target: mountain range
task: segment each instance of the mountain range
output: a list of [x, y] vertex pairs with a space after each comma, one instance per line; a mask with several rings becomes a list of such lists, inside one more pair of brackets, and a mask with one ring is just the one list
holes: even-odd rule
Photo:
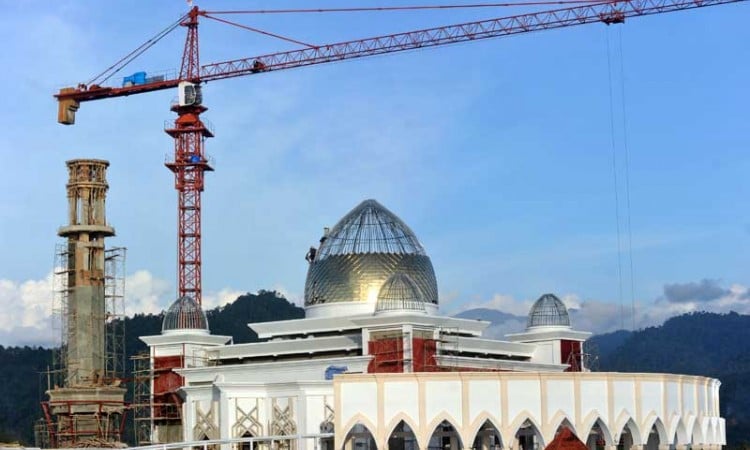
[[[750, 448], [750, 358], [750, 316], [737, 314], [693, 313], [672, 318], [660, 326], [634, 331], [623, 330], [591, 337], [586, 344], [593, 370], [629, 372], [659, 372], [702, 375], [719, 378], [722, 382], [721, 391], [721, 413], [727, 423], [728, 448]], [[43, 374], [52, 362], [52, 349], [0, 346], [0, 442], [17, 442], [28, 445], [34, 445], [33, 429], [41, 414], [39, 403], [43, 397], [46, 384]], [[233, 336], [235, 343], [253, 342], [259, 339], [246, 323], [303, 318], [304, 310], [292, 304], [275, 291], [260, 291], [256, 294], [246, 294], [237, 298], [234, 302], [207, 312], [212, 333]], [[134, 356], [146, 350], [145, 344], [139, 340], [139, 336], [159, 334], [163, 315], [139, 314], [125, 320], [127, 355]], [[474, 309], [460, 312], [456, 317], [489, 321], [488, 335], [498, 338], [500, 331], [509, 327], [523, 329], [526, 318], [490, 309]]]

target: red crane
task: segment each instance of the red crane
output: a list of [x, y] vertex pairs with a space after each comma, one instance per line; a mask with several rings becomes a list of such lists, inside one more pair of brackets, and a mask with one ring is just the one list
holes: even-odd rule
[[[628, 18], [744, 1], [747, 0], [613, 0], [572, 7], [432, 28], [317, 46], [304, 46], [299, 49], [203, 65], [199, 61], [198, 30], [199, 16], [232, 24], [208, 12], [194, 7], [176, 23], [187, 28], [187, 33], [179, 75], [175, 77], [135, 78], [121, 87], [107, 87], [91, 82], [72, 88], [61, 89], [55, 96], [58, 101], [58, 122], [69, 125], [75, 123], [75, 114], [82, 102], [131, 95], [177, 87], [179, 101], [171, 108], [178, 116], [173, 126], [165, 131], [175, 139], [174, 160], [165, 164], [175, 175], [175, 187], [178, 192], [178, 295], [191, 297], [201, 304], [201, 193], [204, 188], [204, 174], [212, 170], [204, 150], [204, 140], [214, 135], [199, 118], [207, 108], [202, 105], [201, 83], [222, 79], [390, 53], [592, 23], [617, 24]], [[151, 45], [147, 43], [132, 53], [136, 56]], [[115, 64], [109, 71], [119, 69]]]

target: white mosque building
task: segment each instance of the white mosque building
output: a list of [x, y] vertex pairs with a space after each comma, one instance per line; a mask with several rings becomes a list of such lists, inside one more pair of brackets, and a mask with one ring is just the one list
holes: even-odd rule
[[152, 416], [148, 424], [152, 443], [289, 436], [272, 440], [233, 445], [241, 449], [259, 448], [347, 450], [488, 449], [542, 450], [566, 427], [591, 450], [656, 450], [719, 449], [725, 442], [725, 424], [719, 413], [719, 380], [685, 375], [590, 372], [582, 355], [582, 345], [591, 333], [573, 329], [565, 305], [552, 294], [542, 295], [529, 312], [526, 331], [499, 340], [482, 337], [489, 322], [440, 316], [436, 278], [428, 255], [410, 228], [375, 200], [366, 200], [349, 212], [321, 238], [321, 247], [309, 251], [304, 319], [249, 324], [262, 341], [248, 344], [233, 344], [230, 337], [211, 335], [205, 313], [189, 298], [178, 299], [167, 312], [161, 335], [141, 337], [150, 347]]

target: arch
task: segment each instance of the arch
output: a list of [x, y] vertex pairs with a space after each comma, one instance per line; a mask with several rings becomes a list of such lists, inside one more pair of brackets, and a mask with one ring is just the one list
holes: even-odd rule
[[718, 441], [717, 437], [718, 433], [718, 425], [715, 417], [711, 417], [708, 421], [708, 438], [710, 444], [714, 444]]
[[610, 431], [606, 424], [598, 414], [592, 416], [593, 420], [589, 419], [586, 423], [590, 423], [590, 426], [585, 425], [581, 427], [581, 435], [578, 437], [587, 444], [585, 445], [591, 450], [601, 450], [605, 447], [610, 447], [615, 445]]
[[411, 419], [407, 421], [408, 416], [406, 416], [391, 427], [388, 428], [388, 432], [385, 443], [388, 449], [399, 450], [417, 450], [421, 447], [417, 436], [414, 430], [416, 429], [414, 425], [410, 423]]
[[[358, 424], [363, 425], [370, 430], [378, 429], [367, 417], [360, 413], [356, 413], [342, 428], [342, 436], [346, 435], [352, 428]], [[338, 435], [339, 430], [335, 430], [336, 434]]]
[[706, 444], [705, 438], [702, 427], [702, 420], [698, 418], [694, 418], [696, 419], [692, 421], [692, 427], [689, 428], [689, 433], [691, 440], [691, 445], [699, 445]]
[[[650, 425], [643, 428], [644, 432], [644, 450], [658, 450], [659, 445], [668, 445], [670, 442], [667, 436], [666, 428], [660, 418], [656, 414], [652, 412], [645, 423]], [[645, 430], [649, 430], [646, 435]]]
[[356, 448], [359, 450], [377, 450], [377, 445], [373, 434], [371, 430], [374, 429], [371, 424], [368, 426], [362, 421], [358, 420], [350, 426], [346, 427], [347, 431], [342, 442], [342, 449], [352, 448]]
[[502, 450], [504, 441], [497, 425], [492, 418], [488, 417], [482, 422], [481, 422], [479, 427], [473, 427], [471, 436], [473, 436], [473, 443], [472, 448], [476, 450]]
[[386, 431], [382, 434], [385, 436], [386, 442], [391, 435], [400, 424], [402, 422], [408, 426], [412, 431], [415, 436], [418, 445], [421, 444], [420, 436], [418, 436], [419, 428], [413, 418], [406, 414], [401, 412], [393, 417], [384, 429]]
[[[509, 443], [511, 447], [520, 450], [542, 450], [545, 446], [545, 442], [539, 426], [530, 415], [525, 418], [522, 416], [514, 421], [514, 425], [510, 428], [514, 430], [514, 443]], [[523, 420], [522, 422], [518, 423], [519, 418]]]
[[[626, 450], [633, 445], [644, 445], [641, 432], [637, 424], [626, 410], [623, 410], [615, 423], [613, 438], [619, 445], [623, 445]], [[624, 446], [626, 441], [629, 441], [628, 446]], [[625, 435], [629, 435], [629, 439], [623, 436]]]
[[684, 445], [689, 443], [690, 439], [687, 433], [687, 428], [681, 416], [675, 415], [672, 419], [675, 424], [672, 437], [672, 442], [676, 445]]
[[459, 450], [463, 449], [463, 440], [459, 429], [449, 419], [444, 419], [435, 426], [431, 434], [427, 440], [427, 448], [437, 448], [447, 450]]
[[558, 410], [552, 417], [552, 418], [549, 422], [548, 433], [546, 433], [544, 437], [546, 442], [551, 442], [558, 433], [562, 431], [562, 427], [565, 427], [569, 429], [578, 437], [578, 434], [573, 422], [564, 411]]

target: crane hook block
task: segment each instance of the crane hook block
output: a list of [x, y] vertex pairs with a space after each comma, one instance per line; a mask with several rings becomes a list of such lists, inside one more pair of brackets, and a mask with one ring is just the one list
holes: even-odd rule
[[[58, 101], [58, 123], [69, 125], [73, 125], [75, 122], [75, 115], [81, 104], [77, 100], [68, 98], [60, 98]], [[68, 93], [76, 92], [76, 88], [64, 88], [59, 91], [61, 95]]]

